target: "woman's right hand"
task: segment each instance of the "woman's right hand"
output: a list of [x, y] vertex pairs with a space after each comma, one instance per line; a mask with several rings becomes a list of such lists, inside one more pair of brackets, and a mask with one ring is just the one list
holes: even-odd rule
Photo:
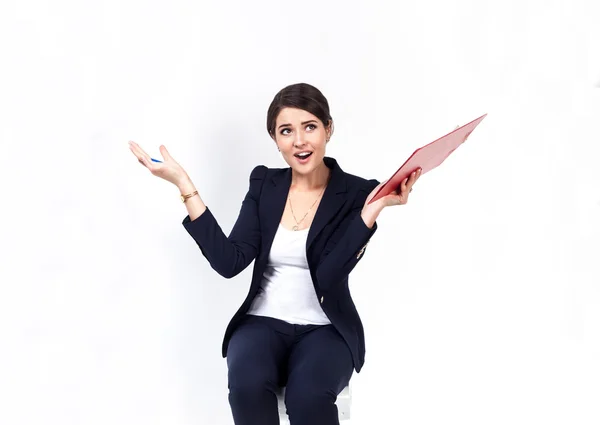
[[143, 165], [154, 175], [164, 179], [178, 186], [179, 186], [189, 178], [185, 171], [170, 155], [164, 145], [159, 146], [160, 152], [163, 158], [163, 162], [156, 162], [152, 161], [150, 156], [136, 143], [132, 141], [129, 141], [129, 145], [130, 149], [137, 158], [139, 162]]

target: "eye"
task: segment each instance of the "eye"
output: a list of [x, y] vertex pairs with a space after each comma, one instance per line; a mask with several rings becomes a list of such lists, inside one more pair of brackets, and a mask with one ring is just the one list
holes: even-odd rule
[[[310, 123], [312, 124], [308, 124], [306, 128], [310, 130], [313, 130], [317, 128], [317, 126], [318, 125]], [[285, 135], [289, 134], [290, 133], [285, 133], [285, 131], [290, 131], [290, 129], [289, 128], [285, 128], [280, 131], [280, 134]]]

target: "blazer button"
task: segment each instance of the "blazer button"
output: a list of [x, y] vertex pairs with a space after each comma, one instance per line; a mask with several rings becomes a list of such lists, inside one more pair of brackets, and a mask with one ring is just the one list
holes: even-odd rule
[[320, 300], [321, 305], [322, 304], [324, 300], [324, 296], [322, 296]]

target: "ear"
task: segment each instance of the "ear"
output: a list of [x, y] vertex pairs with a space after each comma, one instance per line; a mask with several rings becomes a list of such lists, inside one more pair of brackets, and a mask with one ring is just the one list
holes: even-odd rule
[[326, 128], [326, 131], [328, 135], [328, 139], [329, 137], [330, 139], [333, 134], [334, 130], [334, 126], [333, 119], [330, 119], [328, 124]]
[[277, 149], [280, 151], [280, 149], [277, 143], [277, 141], [275, 137], [273, 137], [275, 136], [271, 134], [271, 138], [272, 138], [275, 144]]

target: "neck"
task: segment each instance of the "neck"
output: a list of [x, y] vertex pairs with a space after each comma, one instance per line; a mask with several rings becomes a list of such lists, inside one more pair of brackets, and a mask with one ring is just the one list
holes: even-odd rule
[[291, 184], [294, 189], [300, 192], [307, 192], [322, 189], [327, 184], [331, 171], [323, 161], [319, 166], [309, 174], [299, 174], [292, 168], [292, 180]]

